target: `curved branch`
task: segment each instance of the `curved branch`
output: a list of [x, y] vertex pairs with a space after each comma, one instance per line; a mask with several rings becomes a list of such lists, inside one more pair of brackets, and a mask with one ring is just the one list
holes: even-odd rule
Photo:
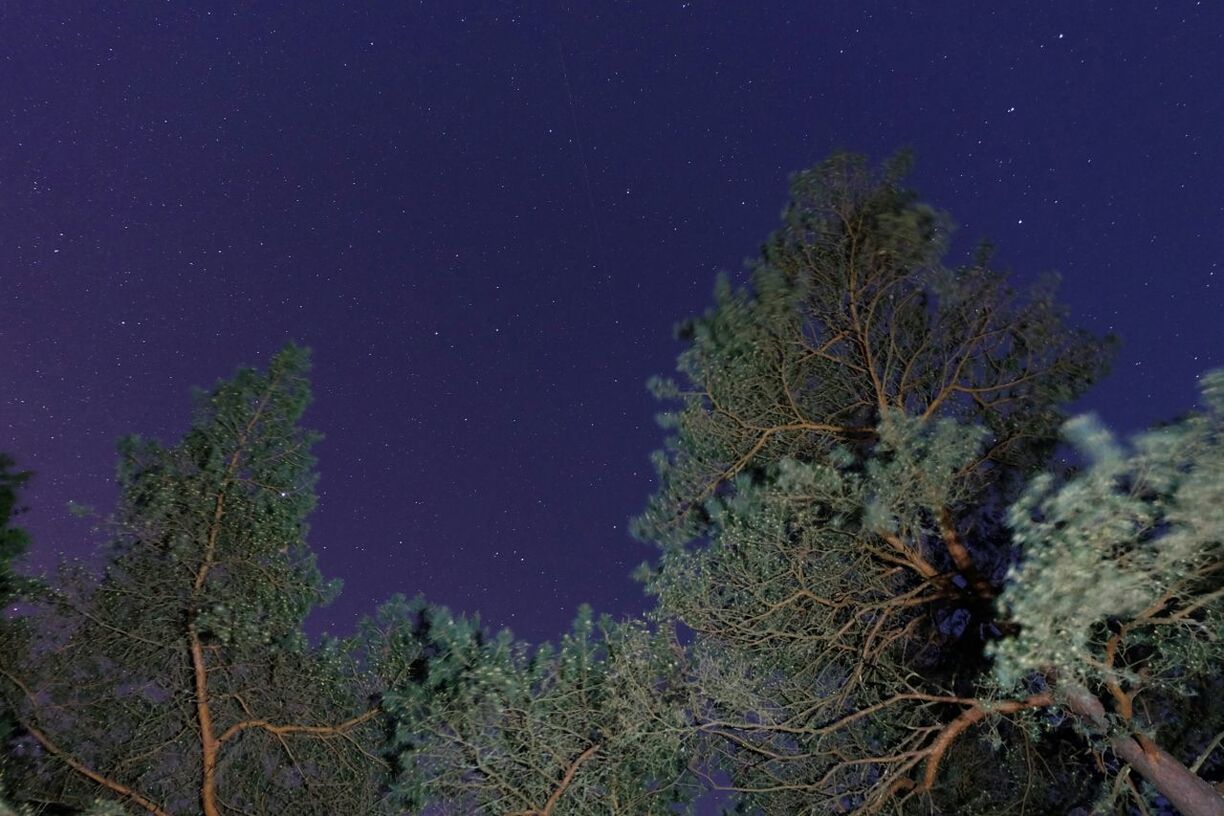
[[299, 734], [320, 737], [340, 736], [381, 713], [381, 708], [374, 707], [357, 716], [338, 724], [326, 726], [310, 726], [294, 724], [274, 724], [264, 719], [253, 719], [242, 721], [231, 726], [217, 738], [217, 744], [223, 744], [245, 730], [258, 729], [279, 736]]
[[1009, 714], [1032, 708], [1040, 708], [1052, 705], [1054, 701], [1050, 693], [1035, 694], [1023, 700], [1015, 700], [994, 704], [984, 704], [975, 700], [974, 706], [961, 713], [953, 722], [943, 729], [932, 745], [926, 763], [921, 790], [929, 791], [935, 783], [940, 762], [948, 749], [961, 733], [992, 714]]
[[579, 768], [599, 750], [600, 744], [594, 743], [579, 755], [567, 769], [562, 779], [547, 801], [544, 808], [539, 816], [551, 816], [553, 810], [560, 798], [571, 783]]

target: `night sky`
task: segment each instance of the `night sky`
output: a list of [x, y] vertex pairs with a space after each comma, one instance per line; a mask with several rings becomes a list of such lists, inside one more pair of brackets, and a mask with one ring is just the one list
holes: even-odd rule
[[247, 3], [42, 1], [4, 3], [0, 19], [0, 447], [38, 475], [26, 494], [37, 568], [90, 553], [101, 541], [66, 502], [112, 508], [115, 439], [130, 431], [174, 441], [190, 419], [189, 391], [266, 358], [290, 339], [314, 348], [315, 398], [307, 423], [319, 430], [320, 501], [309, 536], [325, 574], [345, 580], [344, 596], [313, 622], [340, 632], [390, 594], [417, 592], [534, 640], [557, 635], [582, 601], [620, 616], [647, 606], [629, 572], [654, 552], [626, 532], [654, 485], [648, 454], [664, 440], [644, 381], [674, 368], [673, 324], [708, 308], [717, 271], [738, 275], [778, 220], [789, 175], [843, 148], [882, 158], [907, 145], [917, 154], [912, 185], [961, 224], [959, 253], [986, 237], [1021, 283], [1057, 270], [1073, 322], [1124, 340], [1113, 374], [1081, 404], [1128, 433], [1191, 407], [1197, 375], [1224, 360], [1224, 10], [1216, 2], [837, 3], [827, 2]]

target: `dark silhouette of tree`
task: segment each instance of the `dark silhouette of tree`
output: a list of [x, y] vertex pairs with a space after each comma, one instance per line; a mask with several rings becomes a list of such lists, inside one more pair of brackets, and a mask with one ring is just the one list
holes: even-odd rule
[[13, 563], [27, 551], [29, 541], [27, 533], [21, 528], [14, 525], [13, 520], [22, 510], [19, 501], [20, 492], [32, 474], [27, 471], [15, 471], [16, 463], [9, 455], [0, 454], [0, 604], [7, 605], [17, 596], [24, 582], [13, 570]]
[[[19, 504], [20, 491], [31, 475], [28, 471], [15, 471], [16, 462], [6, 454], [0, 454], [0, 608], [5, 608], [19, 597], [25, 587], [24, 582], [13, 569], [13, 563], [25, 553], [28, 547], [28, 533], [13, 524], [13, 518], [23, 510]], [[14, 735], [17, 723], [12, 711], [8, 706], [0, 704], [0, 746], [5, 746]], [[14, 812], [5, 800], [8, 795], [9, 756], [0, 756], [0, 816], [7, 816], [6, 812]], [[0, 632], [11, 624], [0, 620]]]

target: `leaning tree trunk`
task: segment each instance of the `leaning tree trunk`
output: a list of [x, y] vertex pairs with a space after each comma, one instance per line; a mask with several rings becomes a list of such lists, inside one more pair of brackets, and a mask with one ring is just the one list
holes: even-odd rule
[[[1191, 771], [1175, 757], [1149, 741], [1141, 742], [1128, 734], [1110, 738], [1109, 744], [1116, 754], [1145, 778], [1185, 816], [1224, 816], [1224, 796], [1207, 782]], [[1099, 699], [1081, 685], [1069, 684], [1063, 686], [1070, 709], [1076, 714], [1099, 726], [1104, 726], [1104, 708]]]

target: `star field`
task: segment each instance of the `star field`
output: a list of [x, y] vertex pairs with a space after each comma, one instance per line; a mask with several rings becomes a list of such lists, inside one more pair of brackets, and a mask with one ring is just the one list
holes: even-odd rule
[[663, 442], [645, 380], [674, 368], [673, 323], [707, 308], [716, 271], [737, 273], [777, 222], [788, 175], [843, 147], [882, 158], [907, 145], [917, 156], [913, 187], [959, 222], [958, 256], [986, 237], [1021, 283], [1056, 269], [1073, 322], [1124, 340], [1113, 374], [1081, 405], [1128, 432], [1190, 408], [1197, 374], [1224, 363], [1224, 164], [1219, 135], [1224, 131], [1224, 13], [1213, 3], [1030, 3], [1005, 9], [964, 2], [930, 4], [461, 2], [375, 5], [69, 3], [54, 0], [0, 9], [0, 334], [6, 354], [0, 389], [0, 448], [38, 474], [26, 496], [36, 569], [90, 554], [101, 539], [65, 509], [70, 499], [106, 511], [113, 502], [114, 440], [129, 431], [174, 440], [190, 417], [189, 391], [265, 358], [291, 338], [315, 349], [315, 399], [308, 420], [319, 431], [320, 501], [309, 536], [325, 574], [345, 580], [345, 594], [315, 622], [341, 631], [392, 592], [418, 592], [535, 640], [557, 634], [582, 601], [619, 615], [647, 606], [628, 573], [653, 553], [625, 531], [654, 485], [648, 455]]

